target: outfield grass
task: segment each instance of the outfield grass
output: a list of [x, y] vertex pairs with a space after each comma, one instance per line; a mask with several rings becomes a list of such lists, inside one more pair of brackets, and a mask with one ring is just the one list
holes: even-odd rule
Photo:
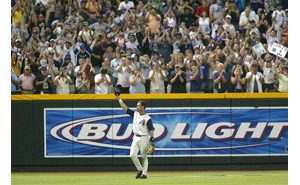
[[288, 185], [288, 171], [241, 171], [207, 172], [200, 171], [196, 172], [192, 172], [149, 172], [148, 179], [134, 179], [135, 173], [133, 172], [102, 172], [64, 173], [12, 173], [11, 180], [12, 178], [12, 185]]

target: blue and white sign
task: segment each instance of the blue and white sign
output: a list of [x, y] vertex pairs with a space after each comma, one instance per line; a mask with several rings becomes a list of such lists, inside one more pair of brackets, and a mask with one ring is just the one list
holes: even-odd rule
[[[184, 108], [147, 108], [146, 112], [150, 115], [153, 121], [155, 129], [155, 137], [156, 149], [154, 157], [180, 156], [238, 156], [279, 155], [287, 155], [288, 141], [288, 111], [287, 107], [267, 107], [253, 108], [249, 107], [217, 108], [196, 108], [186, 107]], [[105, 108], [48, 108], [44, 110], [45, 148], [45, 157], [128, 157], [132, 140], [132, 118], [121, 109]]]

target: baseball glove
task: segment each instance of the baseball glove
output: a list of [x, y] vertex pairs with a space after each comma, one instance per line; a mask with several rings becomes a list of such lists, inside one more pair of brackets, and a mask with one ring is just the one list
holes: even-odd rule
[[153, 155], [153, 154], [155, 150], [155, 146], [154, 142], [150, 142], [150, 145], [149, 143], [147, 154], [149, 155]]

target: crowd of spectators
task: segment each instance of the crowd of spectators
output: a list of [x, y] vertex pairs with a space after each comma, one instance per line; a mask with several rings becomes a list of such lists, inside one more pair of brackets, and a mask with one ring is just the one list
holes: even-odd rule
[[[288, 56], [281, 58], [268, 52], [268, 48], [275, 42], [288, 48], [288, 17], [287, 0], [137, 0], [133, 1], [127, 0], [12, 0], [11, 11], [11, 92], [26, 94], [95, 94], [102, 94], [113, 93], [114, 85], [119, 84], [123, 87], [122, 93], [213, 93], [236, 92], [288, 92]], [[260, 43], [265, 47], [266, 53], [257, 54], [252, 47]]]

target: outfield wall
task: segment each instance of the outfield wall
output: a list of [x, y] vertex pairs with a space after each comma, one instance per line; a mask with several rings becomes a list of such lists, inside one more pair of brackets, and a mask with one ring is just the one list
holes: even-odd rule
[[[135, 108], [137, 100], [142, 99], [146, 100], [148, 105], [146, 112], [152, 117], [156, 130], [155, 136], [157, 149], [154, 156], [149, 156], [150, 170], [201, 170], [242, 169], [287, 169], [288, 153], [288, 112], [287, 108], [288, 104], [287, 94], [283, 93], [245, 94], [188, 94], [140, 95], [122, 95], [123, 100], [130, 108]], [[12, 116], [11, 120], [12, 136], [11, 140], [12, 146], [12, 171], [83, 171], [106, 170], [134, 170], [133, 166], [128, 156], [132, 136], [131, 127], [132, 120], [120, 108], [113, 95], [12, 95]]]

